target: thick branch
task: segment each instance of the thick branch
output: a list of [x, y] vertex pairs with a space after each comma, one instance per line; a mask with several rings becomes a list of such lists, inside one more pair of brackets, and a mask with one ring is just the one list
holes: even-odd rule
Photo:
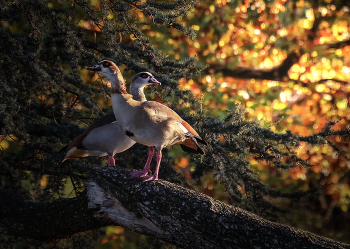
[[95, 210], [88, 210], [88, 199], [85, 192], [80, 197], [67, 199], [59, 199], [51, 203], [38, 203], [26, 200], [10, 192], [4, 190], [0, 190], [0, 233], [5, 235], [26, 237], [38, 240], [50, 241], [63, 238], [70, 237], [77, 233], [114, 224], [111, 220], [103, 218], [94, 218]]
[[227, 205], [196, 191], [186, 189], [171, 183], [161, 180], [150, 182], [144, 182], [139, 179], [130, 180], [130, 172], [124, 169], [108, 167], [102, 168], [91, 167], [87, 169], [93, 180], [89, 185], [87, 193], [89, 204], [86, 195], [70, 199], [61, 199], [51, 203], [37, 203], [25, 201], [2, 190], [0, 196], [2, 203], [0, 210], [0, 232], [8, 235], [23, 236], [43, 240], [49, 240], [70, 236], [82, 231], [113, 224], [121, 225], [134, 231], [161, 239], [184, 248], [257, 248], [325, 248], [350, 248], [349, 245], [338, 242], [297, 229], [265, 220], [242, 209]]
[[216, 64], [210, 64], [203, 72], [208, 74], [221, 72], [225, 77], [229, 76], [231, 77], [243, 79], [253, 79], [251, 78], [258, 79], [267, 80], [282, 81], [286, 81], [289, 79], [288, 75], [288, 71], [292, 66], [294, 64], [299, 61], [300, 55], [292, 51], [286, 58], [279, 66], [269, 69], [258, 69], [247, 67], [241, 67], [239, 66], [235, 68], [231, 69], [228, 68], [224, 65]]
[[305, 231], [265, 220], [244, 210], [223, 203], [196, 191], [186, 189], [177, 185], [161, 180], [153, 182], [144, 182], [139, 179], [129, 180], [130, 176], [120, 169], [111, 170], [107, 168], [92, 168], [90, 174], [97, 184], [89, 184], [90, 207], [101, 207], [101, 214], [105, 215], [126, 227], [137, 232], [153, 236], [184, 248], [309, 248], [350, 248], [350, 245], [343, 244]]

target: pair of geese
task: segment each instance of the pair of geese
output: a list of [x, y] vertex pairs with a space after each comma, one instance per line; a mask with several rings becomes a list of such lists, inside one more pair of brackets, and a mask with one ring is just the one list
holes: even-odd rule
[[[185, 121], [175, 112], [163, 104], [153, 101], [147, 101], [144, 92], [144, 86], [152, 84], [162, 84], [147, 72], [142, 72], [135, 75], [131, 83], [130, 88], [131, 95], [127, 93], [124, 79], [118, 67], [111, 61], [105, 60], [87, 69], [103, 75], [111, 82], [112, 92], [112, 101], [113, 113], [108, 114], [98, 119], [70, 144], [66, 150], [67, 154], [62, 162], [68, 159], [79, 158], [89, 156], [104, 156], [108, 155], [108, 166], [115, 166], [115, 161], [113, 156], [126, 150], [133, 146], [136, 142], [145, 145], [149, 147], [149, 153], [148, 158], [143, 170], [139, 171], [135, 171], [131, 173], [131, 178], [141, 177], [144, 181], [157, 180], [162, 156], [162, 149], [173, 144], [179, 144], [185, 152], [204, 154], [198, 143], [207, 144], [189, 124]], [[158, 151], [156, 156], [157, 160], [155, 172], [152, 176], [147, 175], [151, 172], [150, 165], [154, 152], [154, 146]]]

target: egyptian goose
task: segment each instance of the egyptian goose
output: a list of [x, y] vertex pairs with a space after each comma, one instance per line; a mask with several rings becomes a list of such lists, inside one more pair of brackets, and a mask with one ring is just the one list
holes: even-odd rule
[[[68, 152], [62, 162], [69, 159], [79, 158], [89, 156], [98, 156], [100, 157], [108, 155], [108, 166], [115, 166], [115, 161], [113, 156], [117, 153], [120, 153], [128, 149], [135, 144], [134, 140], [130, 139], [120, 127], [116, 121], [114, 113], [110, 113], [98, 119], [90, 126], [69, 145], [62, 149]], [[133, 81], [131, 82], [130, 89], [133, 99], [142, 102], [147, 101], [144, 92], [144, 86], [152, 84], [161, 84], [158, 82], [149, 82], [145, 79], [149, 75], [138, 74], [141, 80]], [[100, 65], [108, 67], [108, 61], [102, 61]], [[93, 69], [89, 68], [87, 69], [91, 70]]]
[[[109, 67], [101, 67], [101, 62], [90, 69], [106, 77], [111, 81], [112, 91], [112, 105], [114, 113], [125, 134], [137, 142], [144, 145], [149, 146], [149, 155], [144, 169], [141, 171], [132, 172], [131, 178], [142, 177], [144, 181], [157, 180], [162, 156], [162, 149], [173, 144], [180, 144], [183, 149], [188, 152], [195, 153], [204, 154], [203, 150], [199, 147], [198, 143], [207, 144], [197, 133], [194, 129], [175, 112], [166, 106], [160, 103], [152, 101], [142, 102], [134, 100], [131, 95], [126, 92], [125, 81], [118, 67], [114, 63], [110, 62]], [[136, 75], [133, 80], [136, 81], [146, 80], [149, 82], [158, 83], [151, 73], [142, 73]], [[146, 176], [150, 169], [150, 165], [154, 151], [153, 146], [157, 148], [158, 152], [156, 156], [157, 160], [155, 172], [152, 176]]]

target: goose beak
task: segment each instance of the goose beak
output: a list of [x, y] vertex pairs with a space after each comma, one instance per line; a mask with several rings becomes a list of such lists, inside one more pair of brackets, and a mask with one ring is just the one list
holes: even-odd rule
[[101, 71], [101, 66], [99, 65], [94, 65], [96, 66], [88, 67], [87, 70], [94, 71]]
[[153, 84], [157, 84], [161, 85], [161, 83], [153, 77], [150, 77], [149, 81], [147, 82]]

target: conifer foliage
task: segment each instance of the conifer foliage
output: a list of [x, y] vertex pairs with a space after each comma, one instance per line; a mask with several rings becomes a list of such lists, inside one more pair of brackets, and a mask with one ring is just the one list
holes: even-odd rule
[[[85, 68], [105, 58], [112, 60], [119, 65], [124, 64], [133, 72], [148, 71], [154, 73], [168, 91], [172, 88], [176, 88], [177, 80], [183, 77], [188, 77], [197, 72], [193, 57], [180, 63], [167, 60], [159, 51], [152, 46], [139, 28], [149, 25], [163, 26], [176, 29], [193, 36], [193, 30], [186, 28], [176, 20], [194, 5], [194, 1], [181, 1], [167, 4], [126, 1], [39, 1], [1, 1], [1, 70], [1, 139], [4, 139], [1, 161], [2, 186], [22, 194], [28, 194], [22, 185], [24, 179], [33, 188], [30, 193], [34, 199], [47, 200], [59, 197], [68, 179], [76, 183], [75, 188], [82, 187], [82, 177], [76, 175], [76, 171], [85, 161], [73, 160], [61, 165], [62, 155], [57, 153], [60, 149], [83, 131], [84, 126], [111, 109], [100, 109], [98, 103], [106, 93], [100, 83], [89, 81], [91, 74], [82, 79], [82, 75]], [[89, 23], [98, 31], [92, 32], [82, 28], [82, 23]], [[93, 158], [85, 160], [94, 165], [102, 165], [101, 159]], [[44, 175], [49, 178], [47, 187], [42, 188], [40, 184]], [[146, 18], [141, 22], [137, 16], [143, 12]], [[127, 38], [133, 36], [134, 41]], [[123, 41], [126, 36], [127, 42]]]
[[[224, 185], [234, 204], [261, 215], [272, 214], [279, 209], [267, 201], [266, 197], [278, 198], [280, 197], [299, 198], [315, 191], [314, 189], [294, 192], [286, 194], [257, 180], [256, 173], [250, 169], [250, 160], [264, 160], [279, 169], [288, 169], [294, 167], [310, 167], [310, 163], [298, 157], [294, 151], [303, 141], [316, 146], [328, 143], [331, 136], [348, 136], [349, 130], [333, 131], [333, 123], [329, 123], [323, 131], [308, 137], [297, 136], [289, 132], [276, 134], [267, 128], [262, 128], [258, 121], [253, 122], [244, 120], [244, 110], [237, 107], [228, 111], [225, 119], [210, 117], [206, 110], [202, 110], [200, 100], [192, 97], [189, 91], [178, 90], [178, 80], [198, 75], [201, 69], [196, 66], [196, 59], [191, 57], [184, 61], [179, 62], [170, 60], [158, 49], [152, 45], [146, 31], [155, 30], [152, 34], [165, 32], [169, 29], [176, 29], [191, 38], [195, 39], [195, 32], [181, 23], [181, 19], [197, 2], [189, 0], [180, 0], [171, 2], [115, 0], [90, 1], [86, 0], [54, 0], [50, 1], [38, 0], [1, 0], [0, 51], [1, 72], [0, 77], [0, 137], [1, 141], [0, 174], [1, 188], [14, 192], [37, 201], [48, 201], [61, 197], [68, 182], [72, 183], [77, 194], [85, 188], [87, 179], [83, 165], [101, 166], [106, 164], [105, 158], [89, 158], [78, 160], [69, 160], [61, 165], [63, 154], [57, 153], [60, 149], [83, 131], [96, 118], [111, 111], [108, 91], [100, 81], [91, 81], [93, 75], [84, 69], [103, 59], [110, 59], [120, 66], [124, 64], [126, 68], [123, 72], [126, 78], [130, 77], [129, 72], [150, 71], [162, 84], [161, 93], [156, 93], [154, 88], [150, 90], [152, 99], [158, 96], [168, 105], [176, 111], [208, 141], [204, 156], [193, 155], [190, 160], [197, 166], [191, 177], [198, 180], [206, 172], [212, 171]], [[117, 155], [117, 166], [135, 168], [142, 168], [147, 157], [148, 150], [145, 146], [137, 145], [126, 152]], [[184, 177], [172, 168], [173, 160], [165, 151], [160, 172], [160, 178], [189, 186]], [[190, 103], [190, 108], [181, 107], [182, 102]], [[100, 108], [101, 103], [107, 103], [107, 107]]]

